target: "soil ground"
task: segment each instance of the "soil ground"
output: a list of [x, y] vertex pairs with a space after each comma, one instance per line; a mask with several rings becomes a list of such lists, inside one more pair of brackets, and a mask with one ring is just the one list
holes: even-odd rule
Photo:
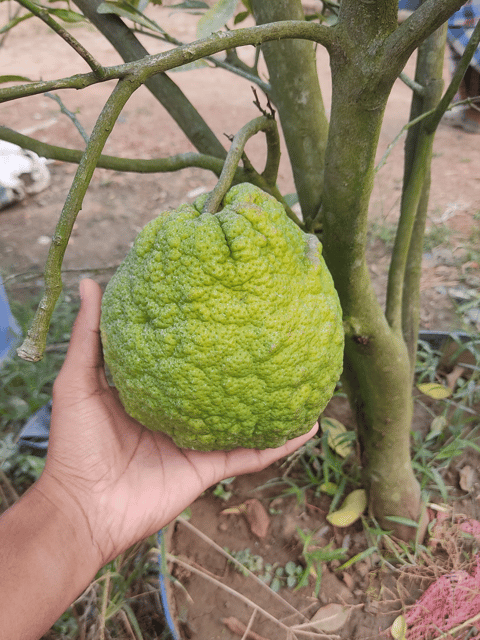
[[[480, 146], [478, 137], [442, 124], [436, 137], [429, 216], [430, 251], [425, 252], [422, 281], [422, 328], [435, 330], [476, 329], [457, 314], [451, 290], [478, 290], [480, 279], [478, 256], [480, 197]], [[194, 168], [175, 173], [152, 175], [128, 174], [96, 170], [67, 249], [64, 262], [66, 289], [75, 292], [79, 278], [89, 274], [105, 284], [144, 224], [162, 211], [191, 200], [214, 185], [214, 176]], [[227, 502], [208, 492], [193, 505], [191, 523], [221, 546], [237, 551], [247, 548], [271, 562], [300, 561], [301, 544], [296, 527], [317, 532], [318, 545], [329, 539], [358, 553], [366, 543], [359, 526], [348, 531], [348, 536], [326, 526], [327, 502], [309, 495], [303, 504], [294, 497], [278, 497], [280, 490], [254, 490], [283, 471], [275, 466], [261, 474], [235, 479], [233, 496]], [[11, 296], [25, 298], [38, 290], [50, 240], [75, 171], [75, 166], [52, 161], [49, 165], [51, 184], [46, 190], [0, 212], [0, 267]], [[334, 602], [346, 603], [351, 611], [349, 621], [337, 632], [337, 637], [356, 640], [380, 637], [400, 608], [393, 575], [382, 576], [384, 588], [381, 594], [369, 560], [349, 572], [337, 574], [325, 565], [319, 598], [314, 597], [312, 584], [296, 592], [282, 588], [282, 595], [309, 616], [322, 605]], [[139, 158], [155, 158], [194, 149], [147, 90], [142, 87], [127, 104], [105, 147], [106, 154]], [[249, 82], [219, 70], [207, 69], [171, 74], [221, 140], [257, 115]], [[28, 20], [7, 36], [1, 51], [0, 74], [16, 74], [35, 79], [56, 78], [89, 71], [84, 62], [60, 39], [38, 21]], [[385, 166], [378, 172], [371, 202], [372, 233], [369, 252], [372, 277], [380, 299], [385, 291], [391, 230], [398, 215], [404, 152], [401, 141], [392, 151]], [[251, 610], [237, 598], [189, 571], [175, 569], [193, 600], [181, 631], [186, 637], [233, 640], [237, 636], [221, 620], [235, 616], [247, 625]], [[0, 105], [0, 123], [55, 145], [82, 148], [82, 139], [68, 118], [60, 113], [57, 103], [42, 95]], [[288, 606], [262, 597], [260, 587], [244, 578], [220, 554], [180, 523], [171, 539], [172, 550], [238, 590], [276, 616], [289, 616]], [[62, 91], [61, 99], [89, 132], [113, 85], [100, 83], [82, 91]], [[379, 159], [408, 119], [410, 90], [398, 80], [391, 94], [380, 139]], [[221, 514], [222, 510], [252, 497], [275, 509], [266, 538], [253, 535], [245, 517]], [[106, 66], [121, 62], [119, 56], [93, 28], [82, 25], [71, 27], [77, 38]], [[157, 7], [157, 19], [176, 37], [187, 42], [194, 38], [195, 18]], [[328, 56], [319, 49], [318, 66], [324, 97], [328, 109], [330, 86]], [[285, 151], [278, 180], [283, 194], [295, 191]], [[268, 639], [280, 638], [279, 629], [260, 619], [255, 631]], [[249, 157], [264, 160], [264, 143], [259, 135], [248, 146]], [[329, 409], [340, 421], [352, 423], [347, 408], [340, 401]], [[163, 48], [162, 42], [144, 41], [152, 53]], [[478, 490], [469, 495], [470, 507], [478, 510]], [[413, 77], [413, 58], [405, 70]]]

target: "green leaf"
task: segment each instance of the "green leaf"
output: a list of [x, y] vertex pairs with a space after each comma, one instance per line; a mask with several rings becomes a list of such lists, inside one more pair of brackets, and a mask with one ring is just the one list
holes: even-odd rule
[[407, 518], [396, 516], [385, 516], [385, 519], [396, 523], [415, 528], [418, 528], [418, 524], [417, 522]]
[[141, 25], [156, 32], [164, 33], [164, 30], [155, 22], [151, 20], [130, 3], [125, 0], [119, 0], [115, 1], [107, 0], [98, 5], [97, 12], [101, 14], [114, 14], [131, 20], [136, 23]]
[[3, 75], [1, 76], [0, 77], [0, 84], [10, 82], [29, 82], [33, 81], [30, 78], [22, 76], [16, 75]]
[[239, 0], [218, 0], [200, 19], [197, 26], [197, 38], [200, 39], [208, 37], [213, 33], [223, 28], [224, 26], [233, 16]]
[[33, 13], [28, 13], [24, 15], [14, 18], [7, 23], [7, 24], [0, 28], [0, 34], [7, 32], [18, 24], [28, 19], [33, 17]]
[[234, 19], [234, 23], [235, 25], [240, 23], [246, 19], [250, 14], [250, 12], [248, 11], [242, 11], [237, 14]]
[[371, 555], [378, 550], [376, 546], [373, 546], [355, 555], [339, 567], [338, 567], [337, 571], [345, 570], [354, 564], [363, 560]]
[[320, 491], [330, 496], [334, 496], [336, 493], [338, 489], [338, 485], [330, 481], [329, 482], [325, 482], [320, 485], [319, 488]]
[[436, 400], [444, 399], [452, 395], [452, 390], [445, 386], [438, 383], [423, 383], [417, 385], [417, 388], [424, 394]]
[[169, 6], [169, 9], [173, 9], [180, 10], [184, 9], [187, 10], [194, 10], [209, 9], [209, 5], [207, 3], [200, 0], [186, 0], [186, 1], [178, 3], [174, 5]]
[[292, 207], [299, 202], [298, 194], [295, 192], [287, 194], [283, 197], [286, 203], [289, 207]]
[[85, 16], [77, 12], [70, 10], [65, 9], [61, 9], [47, 8], [48, 13], [52, 14], [59, 18], [64, 22], [73, 23], [85, 22], [86, 20]]
[[176, 72], [180, 72], [196, 70], [211, 66], [204, 60], [200, 59], [175, 68], [169, 70], [169, 73]]

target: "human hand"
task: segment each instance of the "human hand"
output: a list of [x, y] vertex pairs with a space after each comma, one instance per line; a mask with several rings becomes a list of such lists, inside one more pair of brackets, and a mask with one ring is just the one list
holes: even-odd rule
[[240, 449], [230, 451], [198, 452], [177, 447], [169, 437], [162, 433], [149, 431], [125, 412], [115, 390], [108, 385], [104, 371], [99, 329], [101, 302], [101, 289], [93, 280], [83, 280], [80, 287], [82, 303], [73, 331], [66, 359], [54, 386], [50, 440], [45, 470], [38, 483], [38, 490], [62, 507], [69, 519], [74, 512], [77, 521], [82, 523], [98, 554], [100, 566], [108, 562], [137, 541], [157, 531], [176, 517], [206, 489], [223, 479], [241, 474], [256, 472], [294, 451], [315, 434], [317, 425], [308, 433], [292, 440], [277, 449], [260, 450]]

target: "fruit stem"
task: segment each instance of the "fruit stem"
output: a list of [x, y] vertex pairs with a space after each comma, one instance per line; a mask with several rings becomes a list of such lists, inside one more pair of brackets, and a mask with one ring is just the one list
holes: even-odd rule
[[216, 213], [219, 209], [225, 195], [230, 188], [240, 161], [244, 156], [244, 148], [249, 138], [261, 131], [265, 132], [267, 140], [267, 158], [265, 168], [262, 174], [268, 182], [268, 186], [275, 187], [280, 157], [280, 146], [278, 130], [275, 120], [270, 116], [262, 115], [250, 121], [241, 128], [233, 138], [221, 173], [218, 182], [207, 198], [203, 208], [203, 213]]

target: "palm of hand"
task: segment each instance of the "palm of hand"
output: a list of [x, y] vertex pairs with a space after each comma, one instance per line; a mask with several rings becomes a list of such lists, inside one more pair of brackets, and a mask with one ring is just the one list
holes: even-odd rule
[[199, 452], [178, 448], [169, 437], [159, 432], [149, 431], [126, 414], [114, 390], [109, 387], [104, 373], [99, 331], [101, 291], [94, 281], [84, 281], [82, 306], [74, 328], [67, 358], [55, 384], [51, 433], [44, 481], [62, 488], [77, 505], [86, 517], [91, 534], [105, 561], [110, 560], [134, 543], [158, 530], [176, 517], [208, 487], [222, 479], [238, 474], [257, 471], [293, 451], [311, 437], [315, 430], [276, 449], [262, 451], [242, 449], [232, 451]]

